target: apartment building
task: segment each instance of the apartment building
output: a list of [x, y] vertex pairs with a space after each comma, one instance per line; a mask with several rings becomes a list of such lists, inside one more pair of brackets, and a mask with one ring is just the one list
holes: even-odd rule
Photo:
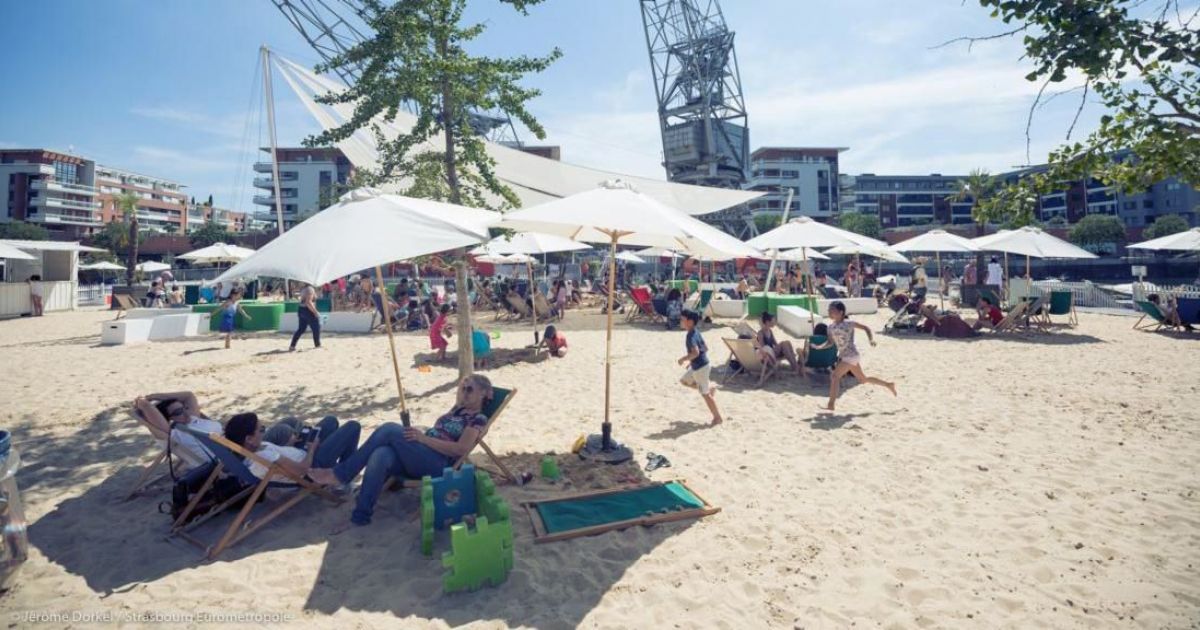
[[99, 211], [101, 204], [94, 184], [96, 165], [93, 161], [69, 153], [47, 149], [14, 149], [0, 151], [0, 192], [3, 196], [4, 206], [0, 221], [24, 221], [42, 226], [57, 240], [76, 240], [86, 237], [102, 226]]
[[249, 221], [246, 213], [220, 208], [211, 207], [203, 204], [189, 206], [187, 213], [187, 232], [190, 233], [200, 228], [209, 221], [213, 222], [232, 232], [245, 232], [249, 226]]
[[[335, 148], [278, 148], [275, 153], [279, 162], [280, 184], [284, 225], [293, 225], [298, 216], [314, 213], [325, 208], [338, 198], [348, 185], [353, 172], [353, 166], [341, 151]], [[264, 191], [254, 196], [253, 203], [260, 207], [257, 213], [261, 218], [273, 220], [276, 214], [276, 204], [270, 148], [263, 148], [265, 159], [253, 165], [254, 172], [261, 174], [254, 178], [253, 186]]]
[[841, 183], [838, 164], [839, 154], [848, 148], [766, 147], [761, 147], [751, 154], [751, 170], [745, 189], [768, 193], [749, 203], [752, 215], [771, 214], [781, 215], [789, 189], [794, 193], [789, 218], [804, 216], [827, 220], [839, 212]]
[[101, 203], [100, 216], [103, 223], [123, 220], [123, 213], [117, 205], [117, 197], [123, 194], [134, 194], [137, 198], [136, 215], [141, 229], [171, 234], [185, 234], [188, 228], [187, 197], [182, 191], [183, 185], [173, 181], [98, 164], [95, 170], [95, 185], [98, 191], [97, 200]]
[[[958, 182], [965, 176], [946, 176], [941, 174], [919, 175], [880, 175], [865, 173], [854, 177], [853, 210], [857, 212], [878, 215], [883, 229], [933, 224], [945, 225], [971, 223], [972, 200], [954, 200], [953, 196], [958, 192]], [[847, 203], [844, 209], [849, 210], [851, 206]]]

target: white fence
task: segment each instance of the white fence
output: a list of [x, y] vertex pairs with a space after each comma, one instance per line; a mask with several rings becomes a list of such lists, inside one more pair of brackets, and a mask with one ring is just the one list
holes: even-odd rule
[[77, 288], [77, 302], [79, 306], [102, 306], [110, 304], [109, 297], [112, 293], [112, 289], [111, 285], [99, 284], [97, 285], [79, 285]]

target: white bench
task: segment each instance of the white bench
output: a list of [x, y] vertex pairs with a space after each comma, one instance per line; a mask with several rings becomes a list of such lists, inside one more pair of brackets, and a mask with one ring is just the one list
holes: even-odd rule
[[185, 308], [137, 308], [126, 311], [124, 319], [146, 319], [153, 318], [164, 315], [172, 315], [182, 313], [191, 313], [190, 307]]
[[[320, 313], [322, 332], [351, 333], [370, 333], [373, 319], [373, 311], [359, 312], [353, 312], [337, 311], [339, 312]], [[298, 313], [284, 313], [280, 321], [279, 332], [291, 334], [299, 327]]]
[[149, 336], [149, 340], [158, 340], [193, 337], [209, 332], [210, 314], [184, 312], [168, 315], [161, 315], [150, 320], [152, 324]]
[[745, 312], [745, 300], [721, 299], [714, 298], [710, 302], [709, 309], [713, 318], [727, 318], [738, 319], [744, 316]]
[[149, 341], [154, 320], [148, 319], [123, 319], [115, 321], [106, 321], [101, 323], [101, 345], [118, 345], [144, 343]]
[[779, 327], [794, 338], [807, 338], [813, 336], [813, 322], [820, 322], [822, 318], [799, 306], [778, 306], [776, 316]]
[[[846, 307], [848, 315], [867, 314], [872, 314], [877, 312], [878, 308], [878, 302], [873, 298], [861, 298], [844, 298], [836, 301], [841, 301]], [[825, 315], [828, 311], [829, 304], [836, 300], [818, 299], [818, 316]]]

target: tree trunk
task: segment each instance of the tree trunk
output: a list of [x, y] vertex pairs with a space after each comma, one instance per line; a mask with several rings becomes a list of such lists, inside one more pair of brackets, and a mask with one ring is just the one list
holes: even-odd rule
[[134, 208], [131, 213], [129, 233], [128, 257], [127, 264], [127, 285], [132, 286], [132, 280], [135, 274], [135, 267], [137, 263], [138, 251], [138, 223], [136, 215], [136, 208]]
[[[474, 366], [473, 342], [471, 324], [471, 305], [469, 297], [468, 279], [466, 259], [466, 248], [458, 252], [454, 263], [456, 286], [458, 348], [458, 363], [460, 379], [472, 374]], [[458, 118], [455, 111], [452, 90], [448, 77], [443, 76], [441, 81], [442, 101], [442, 114], [445, 141], [444, 162], [451, 203], [461, 204], [461, 196], [454, 142]], [[440, 54], [444, 61], [448, 55], [448, 44], [444, 36], [438, 43]]]

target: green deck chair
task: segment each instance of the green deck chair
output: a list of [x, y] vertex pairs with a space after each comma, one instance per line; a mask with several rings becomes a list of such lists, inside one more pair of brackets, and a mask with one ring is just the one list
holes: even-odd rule
[[809, 350], [805, 362], [805, 367], [808, 368], [820, 369], [825, 368], [831, 369], [838, 363], [838, 354], [836, 345], [831, 344], [828, 348], [812, 349], [813, 346], [820, 346], [829, 342], [826, 336], [815, 335], [809, 339]]
[[[1151, 302], [1143, 300], [1135, 300], [1135, 303], [1143, 313], [1142, 317], [1134, 324], [1133, 328], [1137, 330], [1157, 331], [1163, 328], [1174, 328], [1165, 318], [1158, 306]], [[1142, 323], [1147, 317], [1151, 318], [1151, 322]]]

